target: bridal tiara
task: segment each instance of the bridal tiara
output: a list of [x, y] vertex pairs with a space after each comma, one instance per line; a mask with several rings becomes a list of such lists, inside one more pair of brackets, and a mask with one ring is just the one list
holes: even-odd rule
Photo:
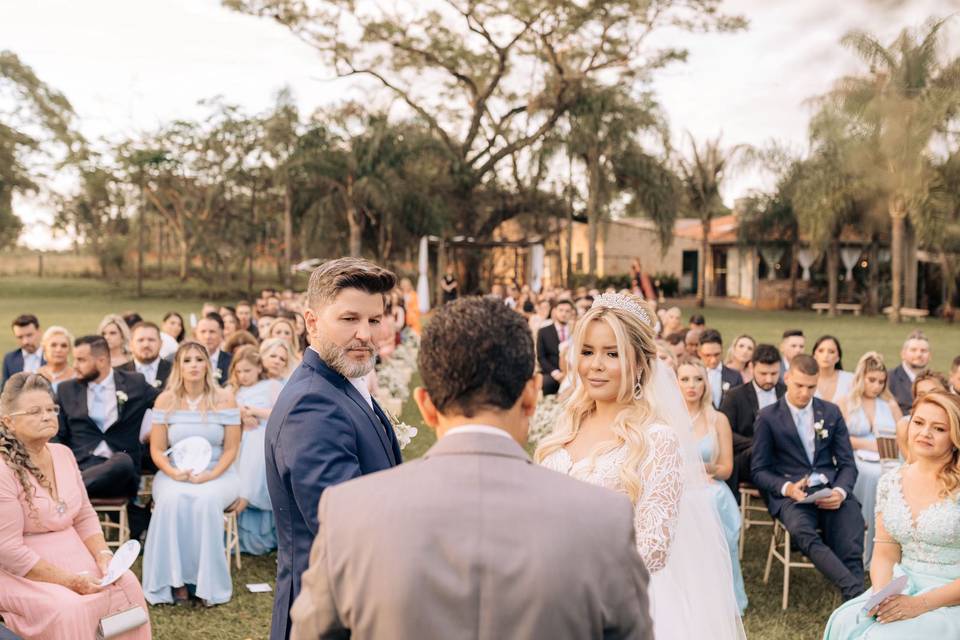
[[653, 326], [649, 314], [643, 307], [628, 296], [618, 293], [605, 293], [598, 296], [591, 305], [591, 308], [597, 307], [601, 307], [626, 311], [634, 314], [638, 316], [649, 326]]

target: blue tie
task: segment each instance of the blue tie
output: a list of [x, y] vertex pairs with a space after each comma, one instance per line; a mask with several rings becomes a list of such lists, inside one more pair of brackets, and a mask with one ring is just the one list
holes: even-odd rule
[[89, 411], [89, 415], [101, 432], [105, 432], [105, 404], [103, 400], [103, 386], [99, 384], [91, 384], [91, 388], [93, 392], [93, 401]]

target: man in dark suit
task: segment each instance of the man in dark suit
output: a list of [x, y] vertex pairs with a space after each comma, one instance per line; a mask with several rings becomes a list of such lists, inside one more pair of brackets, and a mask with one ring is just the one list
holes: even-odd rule
[[394, 467], [402, 461], [399, 445], [389, 418], [371, 397], [364, 378], [373, 368], [377, 351], [375, 340], [384, 312], [384, 295], [396, 287], [396, 275], [360, 258], [343, 258], [326, 262], [312, 273], [308, 289], [308, 306], [304, 315], [311, 347], [305, 351], [301, 366], [295, 370], [276, 401], [266, 428], [265, 447], [267, 481], [277, 526], [278, 542], [278, 568], [270, 640], [286, 640], [290, 633], [289, 611], [300, 590], [301, 575], [308, 565], [311, 546], [318, 532], [317, 508], [324, 489], [356, 477]]
[[199, 320], [195, 328], [195, 336], [197, 341], [204, 345], [210, 355], [210, 359], [214, 369], [214, 376], [218, 384], [222, 386], [227, 383], [232, 355], [220, 350], [223, 339], [224, 323], [222, 318], [217, 312], [208, 312], [205, 317]]
[[241, 329], [250, 333], [255, 337], [259, 339], [259, 333], [257, 325], [253, 317], [253, 311], [250, 302], [244, 300], [237, 303], [236, 310], [236, 315]]
[[779, 347], [781, 356], [780, 382], [782, 382], [786, 373], [789, 369], [793, 358], [803, 353], [805, 348], [805, 337], [803, 331], [799, 329], [787, 329], [782, 334], [782, 339]]
[[536, 348], [538, 362], [543, 378], [543, 395], [552, 395], [557, 393], [563, 376], [560, 369], [560, 350], [561, 344], [569, 339], [572, 332], [570, 322], [576, 312], [571, 300], [564, 299], [557, 302], [551, 312], [552, 322], [540, 328], [537, 335]]
[[[752, 453], [752, 474], [754, 484], [760, 489], [772, 516], [779, 519], [801, 551], [840, 591], [844, 601], [860, 595], [864, 589], [863, 549], [865, 528], [860, 505], [853, 494], [857, 471], [847, 428], [838, 407], [832, 403], [815, 398], [819, 369], [815, 360], [809, 355], [799, 355], [793, 359], [786, 377], [787, 389], [783, 398], [759, 412], [754, 433]], [[829, 494], [813, 503], [800, 504], [806, 496], [824, 489]]]
[[722, 338], [720, 332], [714, 329], [707, 329], [700, 334], [698, 340], [698, 356], [706, 368], [708, 377], [707, 384], [711, 394], [714, 408], [719, 408], [726, 393], [732, 389], [743, 384], [743, 380], [739, 371], [730, 368], [722, 363], [723, 355]]
[[41, 347], [41, 336], [38, 318], [31, 314], [23, 314], [14, 319], [11, 326], [15, 338], [19, 346], [5, 355], [3, 360], [2, 375], [0, 382], [0, 390], [9, 377], [23, 371], [34, 373], [41, 367], [46, 364]]
[[159, 357], [161, 342], [159, 326], [149, 321], [142, 321], [132, 326], [130, 345], [133, 356], [133, 360], [117, 368], [127, 371], [140, 373], [150, 385], [162, 392], [172, 370], [172, 362]]
[[751, 472], [751, 454], [756, 416], [760, 410], [777, 402], [785, 393], [785, 385], [779, 381], [780, 375], [780, 354], [775, 346], [767, 344], [760, 344], [755, 349], [752, 360], [753, 380], [749, 383], [733, 388], [724, 397], [719, 410], [727, 416], [732, 430], [734, 462], [733, 471], [727, 483], [739, 502], [739, 483], [744, 482], [752, 483]]
[[912, 332], [905, 341], [901, 350], [901, 363], [890, 372], [889, 388], [904, 415], [909, 414], [914, 400], [912, 388], [917, 375], [926, 370], [929, 364], [931, 355], [929, 341], [922, 331], [917, 330]]
[[58, 403], [60, 407], [60, 426], [57, 441], [70, 447], [78, 462], [88, 494], [94, 498], [132, 497], [136, 495], [139, 485], [141, 452], [140, 433], [148, 410], [152, 407], [158, 393], [139, 373], [112, 369], [110, 365], [110, 353], [106, 342], [101, 336], [85, 336], [75, 340], [74, 357], [75, 379], [62, 382], [58, 388]]

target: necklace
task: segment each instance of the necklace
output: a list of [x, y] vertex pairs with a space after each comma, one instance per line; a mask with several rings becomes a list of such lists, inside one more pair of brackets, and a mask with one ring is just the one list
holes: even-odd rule
[[203, 398], [202, 394], [194, 399], [189, 397], [190, 396], [185, 396], [185, 400], [187, 404], [189, 409], [194, 411], [198, 410], [200, 403]]
[[698, 420], [701, 416], [703, 414], [703, 410], [702, 409], [692, 416], [691, 417], [691, 421], [694, 426], [695, 427]]

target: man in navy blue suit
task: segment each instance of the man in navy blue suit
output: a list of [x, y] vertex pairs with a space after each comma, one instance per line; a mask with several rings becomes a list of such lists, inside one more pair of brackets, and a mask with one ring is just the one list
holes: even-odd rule
[[[847, 428], [838, 407], [831, 403], [813, 397], [817, 387], [819, 366], [811, 356], [799, 355], [792, 360], [785, 378], [787, 390], [782, 398], [759, 412], [754, 432], [751, 463], [753, 482], [762, 491], [771, 515], [779, 519], [801, 551], [839, 589], [845, 601], [860, 595], [864, 589], [863, 549], [864, 545], [864, 521], [859, 503], [853, 495], [857, 471]], [[808, 504], [799, 503], [808, 495], [823, 489], [829, 490], [829, 496]]]
[[10, 376], [23, 371], [34, 373], [42, 366], [46, 364], [41, 347], [41, 336], [38, 318], [31, 314], [23, 314], [14, 319], [11, 326], [19, 347], [4, 355], [2, 370], [2, 380], [0, 380], [0, 390]]
[[376, 351], [375, 346], [384, 312], [384, 295], [396, 286], [395, 274], [359, 258], [343, 258], [326, 262], [311, 274], [304, 317], [311, 346], [305, 351], [301, 366], [295, 370], [276, 401], [266, 428], [266, 456], [267, 478], [278, 534], [278, 570], [270, 640], [287, 640], [291, 627], [289, 611], [300, 590], [301, 574], [308, 568], [311, 546], [318, 532], [317, 510], [323, 489], [356, 477], [393, 467], [401, 463], [400, 447], [389, 419], [371, 396], [364, 378], [373, 369]]

